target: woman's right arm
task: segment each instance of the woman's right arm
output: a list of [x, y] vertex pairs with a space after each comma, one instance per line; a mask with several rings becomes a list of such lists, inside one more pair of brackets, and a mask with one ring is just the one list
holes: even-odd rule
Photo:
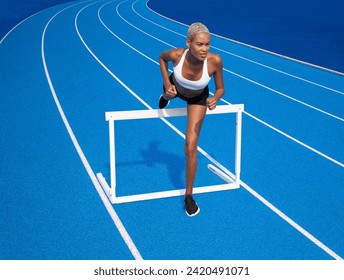
[[175, 86], [171, 84], [171, 83], [169, 79], [168, 64], [170, 60], [173, 64], [174, 63], [176, 55], [176, 50], [174, 49], [170, 49], [172, 50], [167, 50], [161, 53], [159, 57], [160, 69], [162, 75], [163, 81], [163, 83], [165, 87], [165, 91], [166, 95], [172, 98], [177, 94], [177, 92]]

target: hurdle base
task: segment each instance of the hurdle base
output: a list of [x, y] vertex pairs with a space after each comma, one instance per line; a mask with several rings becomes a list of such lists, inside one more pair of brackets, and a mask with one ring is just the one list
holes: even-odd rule
[[[102, 173], [97, 173], [98, 180], [109, 200], [113, 204], [118, 204], [123, 203], [140, 201], [156, 199], [172, 197], [181, 196], [185, 195], [185, 188], [183, 189], [171, 190], [159, 192], [155, 192], [142, 194], [129, 195], [123, 196], [115, 196], [111, 188], [106, 181]], [[210, 165], [209, 169], [227, 182], [226, 184], [210, 185], [211, 186], [193, 187], [193, 194], [198, 194], [212, 192], [231, 190], [237, 189], [241, 186], [230, 178], [230, 177], [222, 172], [221, 176], [217, 174], [220, 170], [215, 167], [214, 166]], [[216, 171], [214, 171], [214, 167]]]
[[96, 176], [97, 177], [100, 184], [103, 190], [107, 196], [111, 203], [114, 203], [112, 194], [112, 190], [111, 188], [106, 181], [106, 180], [102, 173], [97, 173]]
[[235, 175], [231, 173], [226, 173], [230, 171], [225, 172], [219, 168], [211, 164], [209, 164], [208, 163], [207, 168], [220, 178], [226, 182], [231, 184], [239, 180], [236, 180], [236, 176]]

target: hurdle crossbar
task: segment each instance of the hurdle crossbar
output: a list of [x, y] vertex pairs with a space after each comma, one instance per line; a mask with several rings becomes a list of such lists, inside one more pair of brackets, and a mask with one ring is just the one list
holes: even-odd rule
[[[115, 148], [115, 121], [156, 118], [164, 118], [182, 116], [187, 116], [187, 108], [174, 108], [172, 109], [156, 109], [144, 110], [122, 111], [105, 112], [105, 120], [108, 121], [109, 127], [110, 168], [110, 186], [107, 182], [102, 173], [97, 173], [98, 180], [109, 199], [113, 204], [162, 198], [184, 195], [186, 189], [171, 190], [159, 192], [121, 196], [116, 196], [116, 171]], [[236, 189], [240, 187], [241, 144], [242, 122], [242, 113], [244, 110], [244, 104], [234, 104], [232, 105], [218, 105], [215, 110], [207, 110], [206, 115], [230, 113], [236, 113], [236, 129], [235, 152], [235, 174], [231, 174], [228, 170], [209, 164], [208, 169], [221, 178], [227, 183], [224, 184], [200, 187], [194, 187], [193, 194]]]

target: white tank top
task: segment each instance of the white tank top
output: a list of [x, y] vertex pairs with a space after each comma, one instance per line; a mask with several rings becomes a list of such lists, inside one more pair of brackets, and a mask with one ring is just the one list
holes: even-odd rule
[[211, 77], [209, 77], [207, 63], [207, 59], [204, 60], [203, 67], [202, 77], [198, 80], [197, 81], [189, 80], [183, 77], [182, 74], [182, 69], [185, 58], [186, 55], [189, 50], [190, 49], [186, 49], [183, 54], [178, 64], [174, 68], [174, 77], [176, 81], [177, 81], [179, 85], [187, 89], [194, 90], [199, 90], [203, 89], [207, 86], [211, 79]]

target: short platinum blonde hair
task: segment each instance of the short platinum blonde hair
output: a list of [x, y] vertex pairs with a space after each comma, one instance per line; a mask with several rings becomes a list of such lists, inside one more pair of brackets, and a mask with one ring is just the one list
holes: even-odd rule
[[188, 30], [187, 37], [188, 39], [192, 39], [192, 37], [196, 34], [201, 33], [205, 33], [210, 34], [210, 33], [207, 27], [203, 24], [199, 22], [196, 22], [190, 25]]

